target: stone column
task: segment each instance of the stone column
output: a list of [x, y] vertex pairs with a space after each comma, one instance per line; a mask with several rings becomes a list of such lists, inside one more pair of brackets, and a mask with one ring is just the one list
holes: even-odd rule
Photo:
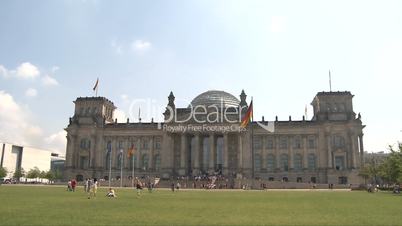
[[275, 158], [275, 164], [276, 162], [275, 168], [277, 168], [273, 170], [279, 169], [281, 168], [280, 153], [280, 144], [279, 146], [280, 140], [278, 136], [275, 136], [274, 138]]
[[215, 138], [214, 134], [211, 133], [209, 136], [210, 149], [209, 160], [209, 171], [212, 172], [210, 171], [214, 172], [215, 170], [215, 156], [216, 158], [215, 151], [216, 147], [215, 142]]
[[156, 137], [152, 136], [149, 141], [150, 142], [149, 147], [150, 147], [149, 150], [149, 161], [148, 165], [150, 170], [153, 171], [154, 169], [154, 163], [153, 165], [154, 159], [153, 160], [154, 154], [154, 149], [155, 143], [154, 145], [155, 138]]
[[266, 170], [267, 158], [266, 141], [266, 137], [262, 135], [260, 136], [261, 138], [261, 150], [260, 148], [261, 152], [261, 170]]
[[181, 137], [181, 147], [180, 151], [181, 149], [180, 158], [180, 168], [184, 169], [186, 165], [186, 156], [187, 152], [186, 147], [187, 141], [186, 143], [187, 136], [184, 134], [182, 134]]
[[356, 168], [357, 167], [356, 164], [356, 153], [358, 152], [357, 147], [356, 140], [359, 138], [353, 133], [352, 132], [350, 136], [351, 142], [351, 152], [352, 152], [351, 154], [352, 158], [351, 156], [352, 162], [352, 168]]
[[364, 152], [363, 137], [363, 133], [359, 135], [360, 145], [360, 166], [363, 167], [364, 165]]
[[128, 151], [131, 147], [131, 143], [129, 137], [126, 137], [125, 140], [125, 142], [123, 154], [123, 168], [128, 169], [129, 169], [130, 163], [130, 159], [128, 157]]
[[223, 170], [224, 174], [226, 174], [228, 170], [228, 160], [229, 148], [228, 133], [224, 133], [223, 141], [224, 145], [223, 150]]
[[141, 168], [140, 162], [141, 162], [140, 156], [141, 158], [141, 139], [143, 138], [139, 137], [138, 136], [137, 141], [135, 155], [135, 171], [139, 172], [137, 171], [139, 170], [136, 170]]
[[332, 156], [331, 140], [331, 138], [330, 134], [326, 134], [327, 140], [327, 145], [328, 155], [327, 153], [328, 157], [327, 159], [328, 163], [328, 168], [333, 168], [333, 166], [332, 161], [333, 163]]
[[66, 157], [66, 167], [72, 167], [73, 165], [74, 145], [75, 147], [75, 136], [71, 135], [67, 135], [67, 140]]
[[170, 175], [174, 166], [173, 163], [174, 154], [173, 150], [174, 150], [172, 134], [164, 133], [163, 136], [162, 145], [162, 149], [160, 150], [161, 160], [161, 166], [162, 172], [166, 175], [162, 175], [163, 177], [168, 178]]
[[307, 147], [308, 149], [307, 145], [308, 147], [307, 140], [307, 136], [305, 136], [302, 138], [303, 142], [302, 141], [303, 149], [303, 168], [306, 169], [308, 168], [308, 154]]
[[290, 172], [292, 168], [293, 170], [294, 168], [294, 157], [293, 146], [292, 139], [291, 136], [288, 140], [288, 148], [289, 152], [288, 150], [289, 156], [289, 166], [288, 168]]
[[243, 145], [242, 141], [243, 143], [242, 135], [240, 132], [238, 135], [238, 148], [239, 146], [238, 151], [238, 172], [241, 172], [243, 169]]
[[111, 158], [112, 176], [113, 178], [113, 168], [117, 168], [117, 159], [118, 149], [117, 144], [118, 146], [117, 141], [117, 137], [113, 137], [112, 139], [112, 143]]
[[199, 134], [195, 134], [195, 139], [194, 143], [195, 143], [194, 157], [193, 174], [199, 174], [200, 164], [200, 160], [199, 162], [200, 156], [200, 136]]

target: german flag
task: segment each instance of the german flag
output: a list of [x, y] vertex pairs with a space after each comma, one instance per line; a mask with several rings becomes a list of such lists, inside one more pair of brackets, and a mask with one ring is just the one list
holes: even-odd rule
[[98, 88], [99, 81], [99, 78], [97, 78], [96, 82], [93, 88], [93, 92], [94, 91]]
[[133, 146], [129, 149], [128, 150], [127, 154], [127, 158], [129, 158], [129, 159], [134, 155], [135, 151], [134, 145], [131, 145]]
[[253, 115], [253, 102], [252, 100], [248, 108], [246, 113], [243, 117], [241, 122], [240, 127], [245, 128], [252, 119]]

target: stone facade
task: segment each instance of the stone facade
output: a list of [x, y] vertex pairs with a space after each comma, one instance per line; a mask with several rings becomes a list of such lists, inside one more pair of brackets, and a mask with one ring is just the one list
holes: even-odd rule
[[[112, 178], [120, 177], [121, 169], [123, 169], [123, 178], [131, 177], [134, 164], [135, 177], [146, 175], [167, 178], [179, 176], [194, 176], [202, 174], [222, 174], [228, 177], [245, 178], [259, 178], [267, 180], [343, 184], [357, 184], [361, 182], [358, 171], [363, 161], [363, 127], [360, 115], [354, 114], [352, 101], [353, 95], [349, 92], [321, 92], [316, 95], [311, 103], [314, 109], [314, 115], [311, 120], [294, 121], [290, 118], [285, 121], [273, 120], [274, 131], [267, 131], [262, 125], [268, 125], [267, 121], [252, 122], [245, 128], [239, 128], [240, 120], [247, 110], [246, 95], [243, 90], [240, 96], [240, 100], [228, 93], [221, 91], [208, 91], [196, 97], [188, 108], [175, 108], [175, 96], [170, 92], [164, 122], [142, 122], [134, 123], [113, 121], [113, 112], [116, 108], [112, 102], [103, 97], [95, 97], [77, 98], [75, 102], [75, 113], [66, 129], [67, 133], [67, 143], [65, 173], [66, 178], [78, 177], [78, 179], [87, 177], [108, 178], [110, 168]], [[128, 157], [127, 152], [135, 149], [134, 157]], [[196, 106], [204, 106], [207, 112]], [[215, 110], [217, 114], [209, 114]], [[224, 113], [228, 117], [221, 117]]]

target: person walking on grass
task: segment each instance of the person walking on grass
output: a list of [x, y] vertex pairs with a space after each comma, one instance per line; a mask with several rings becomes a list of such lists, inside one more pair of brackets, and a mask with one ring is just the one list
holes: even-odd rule
[[138, 198], [142, 197], [141, 196], [142, 186], [142, 184], [139, 180], [136, 185], [137, 197]]
[[75, 192], [76, 184], [77, 186], [77, 181], [74, 179], [72, 179], [71, 182], [71, 187], [73, 192]]
[[88, 199], [91, 199], [89, 198], [93, 197], [95, 198], [96, 196], [98, 183], [96, 178], [95, 177], [92, 181], [90, 178], [88, 185], [89, 189], [88, 195]]

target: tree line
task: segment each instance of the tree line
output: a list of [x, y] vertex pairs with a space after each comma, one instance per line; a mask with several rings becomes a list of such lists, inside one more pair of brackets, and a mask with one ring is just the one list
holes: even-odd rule
[[390, 153], [389, 155], [382, 159], [375, 158], [373, 157], [366, 162], [364, 166], [360, 170], [360, 175], [365, 179], [366, 183], [385, 185], [398, 184], [402, 184], [402, 143], [398, 143], [397, 148], [389, 147]]
[[[38, 178], [42, 183], [42, 179], [46, 179], [49, 181], [53, 181], [57, 179], [62, 179], [62, 174], [58, 170], [52, 171], [54, 170], [42, 171], [37, 167], [32, 168], [34, 169], [30, 169], [27, 173], [23, 168], [19, 169], [18, 169], [13, 172], [13, 178], [17, 180], [19, 182], [21, 178], [26, 177], [24, 178], [35, 179], [37, 183]], [[3, 167], [0, 167], [0, 178], [2, 178], [6, 177], [8, 173], [9, 173], [7, 169]]]

